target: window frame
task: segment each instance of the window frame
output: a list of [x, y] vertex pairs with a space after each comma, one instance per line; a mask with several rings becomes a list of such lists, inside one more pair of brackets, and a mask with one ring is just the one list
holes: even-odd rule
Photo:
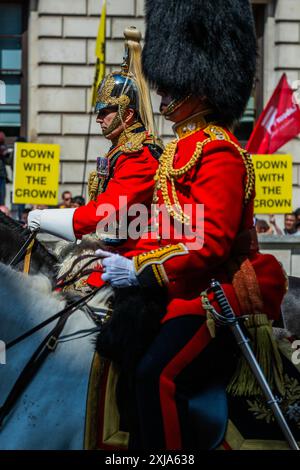
[[[19, 78], [20, 76], [20, 127], [9, 126], [5, 126], [4, 130], [7, 134], [8, 141], [14, 141], [17, 136], [27, 136], [28, 96], [28, 27], [29, 5], [29, 0], [0, 0], [0, 4], [8, 3], [13, 4], [13, 3], [21, 5], [22, 11], [22, 30], [21, 34], [5, 34], [0, 36], [7, 39], [20, 39], [21, 45], [21, 68]], [[1, 72], [12, 72], [11, 76], [15, 70], [16, 73], [20, 69], [0, 69], [0, 75], [2, 77], [6, 77]]]
[[264, 101], [264, 40], [265, 28], [266, 6], [268, 2], [258, 2], [253, 4], [253, 10], [255, 22], [256, 29], [258, 54], [257, 55], [257, 65], [255, 83], [255, 122], [263, 111]]
[[[271, 2], [267, 0], [256, 1], [251, 1], [252, 5], [257, 41], [257, 59], [255, 79], [252, 95], [251, 95], [254, 99], [254, 112], [253, 129], [255, 126], [257, 120], [263, 110], [264, 100], [264, 43], [265, 25], [265, 21], [267, 10], [267, 4]], [[252, 130], [248, 136], [249, 131], [245, 132], [241, 121], [241, 125], [236, 127], [235, 132], [242, 146], [246, 146], [248, 140], [249, 140]]]

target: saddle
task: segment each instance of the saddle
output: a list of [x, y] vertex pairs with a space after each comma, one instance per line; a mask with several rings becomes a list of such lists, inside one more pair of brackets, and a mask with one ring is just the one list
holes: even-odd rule
[[[185, 447], [207, 450], [213, 450], [221, 445], [226, 433], [228, 421], [228, 402], [226, 388], [229, 379], [236, 364], [228, 363], [228, 367], [223, 363], [213, 369], [212, 364], [217, 362], [217, 356], [220, 348], [226, 348], [224, 338], [220, 338], [213, 341], [201, 359], [201, 363], [196, 364], [197, 370], [199, 369], [199, 381], [194, 384], [188, 384], [185, 390], [181, 392], [179, 399], [186, 403], [188, 414], [189, 441]], [[118, 410], [118, 384], [119, 372], [114, 364], [95, 353], [94, 365], [91, 374], [91, 381], [89, 387], [87, 416], [91, 418], [86, 420], [85, 448], [91, 450], [123, 450], [128, 448], [129, 440], [128, 423], [122, 412], [122, 408]], [[228, 354], [232, 354], [232, 348], [227, 348]], [[225, 341], [229, 341], [229, 336], [226, 335]]]
[[[288, 450], [289, 448], [266, 403], [264, 398], [254, 397], [246, 399], [242, 397], [234, 397], [226, 393], [226, 376], [212, 374], [209, 381], [207, 376], [205, 382], [198, 382], [191, 391], [181, 398], [186, 400], [189, 412], [188, 424], [190, 428], [191, 441], [186, 448], [204, 450]], [[116, 396], [118, 373], [114, 365], [95, 353], [89, 387], [85, 436], [85, 449], [94, 450], [124, 450], [128, 449], [129, 435], [124, 428], [118, 411]], [[291, 363], [292, 345], [287, 339], [279, 340], [280, 348], [283, 360], [286, 385], [286, 392], [281, 405], [296, 438], [300, 443], [300, 417], [297, 411], [300, 398], [300, 366], [296, 367]]]

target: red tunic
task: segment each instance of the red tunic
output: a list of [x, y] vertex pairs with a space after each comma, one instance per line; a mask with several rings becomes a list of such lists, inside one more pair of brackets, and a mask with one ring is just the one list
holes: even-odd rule
[[[160, 216], [158, 234], [161, 239], [153, 242], [153, 250], [134, 257], [135, 268], [141, 284], [145, 285], [158, 284], [167, 286], [169, 298], [168, 310], [164, 321], [174, 317], [190, 314], [205, 314], [201, 304], [200, 293], [207, 288], [212, 278], [221, 282], [237, 314], [242, 313], [231, 283], [226, 262], [231, 258], [238, 234], [253, 227], [253, 191], [249, 201], [245, 204], [245, 189], [248, 176], [245, 161], [235, 138], [229, 131], [212, 125], [179, 140], [173, 163], [175, 169], [181, 168], [189, 162], [195, 151], [197, 143], [208, 140], [203, 147], [201, 157], [194, 166], [176, 180], [175, 185], [176, 192], [181, 208], [185, 204], [189, 204], [195, 209], [196, 204], [204, 204], [204, 220], [193, 211], [191, 219], [191, 228], [198, 231], [198, 246], [192, 247], [184, 234], [179, 240], [174, 229], [174, 218], [171, 218], [171, 234], [166, 239], [162, 233], [162, 224], [163, 216]], [[271, 318], [278, 318], [282, 299], [286, 290], [286, 278], [280, 265], [273, 256], [255, 252], [249, 257], [256, 274], [264, 306], [264, 312]], [[159, 204], [164, 204], [164, 199], [160, 188], [157, 194]], [[168, 194], [172, 195], [171, 184], [168, 180]], [[136, 247], [138, 251], [145, 240], [140, 240]]]
[[[109, 205], [114, 209], [117, 221], [125, 206], [129, 207], [133, 204], [140, 203], [145, 204], [149, 209], [151, 205], [154, 187], [154, 176], [158, 166], [158, 161], [152, 154], [148, 146], [144, 145], [141, 151], [131, 153], [121, 154], [118, 158], [115, 165], [113, 174], [109, 181], [106, 190], [98, 196], [96, 201], [90, 201], [87, 205], [80, 207], [74, 212], [73, 221], [73, 225], [75, 236], [79, 238], [86, 234], [92, 233], [96, 231], [97, 224], [108, 214], [104, 212], [97, 216], [97, 210], [101, 210], [105, 205]], [[142, 252], [142, 247], [137, 249], [137, 241], [129, 238], [117, 248], [118, 253], [130, 257]], [[95, 272], [88, 279], [88, 283], [95, 286], [101, 286], [103, 282], [99, 273]]]

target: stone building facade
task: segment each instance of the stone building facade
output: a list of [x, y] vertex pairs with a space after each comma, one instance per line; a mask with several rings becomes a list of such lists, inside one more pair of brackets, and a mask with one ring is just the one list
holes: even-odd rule
[[[75, 194], [80, 194], [84, 168], [84, 156], [88, 145], [87, 153], [88, 157], [87, 174], [94, 166], [95, 158], [105, 152], [108, 144], [100, 134], [94, 115], [91, 121], [90, 137], [88, 141], [91, 84], [93, 83], [95, 56], [94, 51], [102, 0], [28, 0], [26, 38], [28, 51], [27, 58], [27, 78], [23, 116], [23, 130], [30, 141], [61, 144], [61, 180], [60, 191], [70, 189]], [[257, 27], [259, 50], [259, 62], [255, 103], [256, 113], [259, 114], [276, 86], [282, 73], [286, 72], [290, 81], [297, 87], [300, 79], [300, 0], [253, 0]], [[123, 31], [126, 26], [134, 25], [144, 32], [144, 0], [107, 0], [107, 29], [106, 54], [107, 72], [117, 68], [123, 55]], [[293, 208], [300, 207], [300, 139], [294, 139], [280, 151], [292, 153], [294, 158], [293, 187]], [[154, 96], [154, 108], [159, 132], [167, 141], [172, 135], [171, 126], [158, 115], [158, 99]]]

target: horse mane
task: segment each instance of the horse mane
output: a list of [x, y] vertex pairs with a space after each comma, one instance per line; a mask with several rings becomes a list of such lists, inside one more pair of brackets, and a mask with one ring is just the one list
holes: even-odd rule
[[[9, 239], [10, 246], [14, 241], [19, 244], [18, 248], [27, 240], [31, 232], [28, 228], [23, 227], [21, 223], [4, 214], [1, 210], [0, 213], [0, 230], [6, 228], [10, 233], [10, 237], [14, 237]], [[55, 255], [51, 253], [37, 240], [36, 240], [34, 252], [47, 266], [52, 267], [57, 263], [57, 259]]]
[[49, 316], [52, 311], [54, 313], [65, 307], [65, 299], [60, 295], [51, 292], [51, 281], [44, 275], [35, 275], [27, 276], [0, 262], [0, 284], [1, 312], [1, 321], [9, 321], [13, 323], [19, 318], [24, 317], [29, 324], [32, 318], [32, 313], [37, 312], [36, 316], [39, 315], [42, 320]]
[[23, 229], [23, 231], [28, 230], [23, 227], [21, 223], [6, 215], [4, 212], [0, 211], [0, 224], [3, 225], [7, 226], [9, 228], [14, 231], [20, 231], [20, 229]]

